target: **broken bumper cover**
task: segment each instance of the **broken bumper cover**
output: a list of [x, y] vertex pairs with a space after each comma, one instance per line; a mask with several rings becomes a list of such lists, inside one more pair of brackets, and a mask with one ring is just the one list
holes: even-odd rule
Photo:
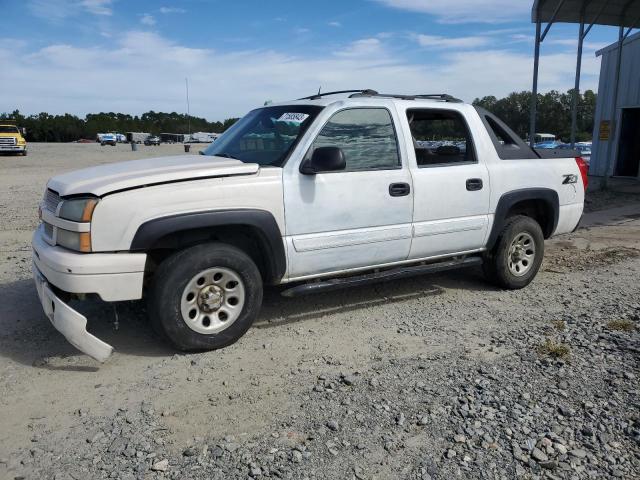
[[95, 337], [86, 330], [87, 318], [70, 307], [57, 297], [44, 277], [34, 265], [33, 270], [34, 278], [38, 295], [45, 313], [53, 325], [71, 344], [84, 353], [101, 362], [105, 362], [111, 355], [113, 351], [113, 347]]
[[112, 347], [87, 332], [87, 318], [73, 309], [55, 294], [59, 291], [75, 294], [96, 294], [106, 302], [134, 300], [142, 298], [142, 292], [146, 255], [138, 253], [94, 253], [86, 254], [74, 252], [58, 246], [49, 245], [44, 238], [42, 225], [34, 233], [32, 240], [32, 248], [33, 274], [39, 297], [45, 313], [55, 328], [63, 334], [69, 342], [84, 353], [101, 362], [107, 360], [113, 351]]

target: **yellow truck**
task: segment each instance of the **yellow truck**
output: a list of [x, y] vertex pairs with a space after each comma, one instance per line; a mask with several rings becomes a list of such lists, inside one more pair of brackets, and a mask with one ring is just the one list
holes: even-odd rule
[[0, 120], [0, 154], [8, 153], [12, 154], [27, 155], [27, 143], [25, 139], [26, 133], [26, 129], [17, 127], [14, 123]]

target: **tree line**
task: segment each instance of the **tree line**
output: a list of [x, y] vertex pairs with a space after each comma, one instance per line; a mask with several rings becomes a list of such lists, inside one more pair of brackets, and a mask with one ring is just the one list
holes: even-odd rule
[[87, 114], [83, 119], [71, 114], [57, 115], [52, 115], [45, 112], [26, 116], [16, 110], [10, 113], [0, 113], [0, 120], [15, 119], [17, 126], [27, 128], [27, 141], [42, 142], [68, 142], [83, 139], [95, 139], [97, 133], [115, 132], [119, 133], [132, 132], [147, 132], [152, 134], [169, 133], [188, 133], [189, 125], [191, 132], [203, 131], [221, 133], [236, 122], [238, 118], [230, 118], [223, 121], [210, 122], [206, 119], [173, 112], [169, 113], [149, 111], [139, 116], [110, 112], [103, 112], [95, 114]]
[[[544, 94], [537, 94], [537, 110], [536, 133], [550, 133], [565, 142], [570, 142], [572, 96], [573, 88], [565, 93], [552, 90]], [[500, 118], [520, 136], [526, 138], [529, 132], [531, 94], [530, 90], [520, 92], [514, 92], [501, 99], [491, 96], [475, 99], [472, 104], [485, 108]], [[578, 95], [576, 141], [588, 141], [592, 139], [597, 95], [591, 90], [587, 90]]]
[[[16, 109], [13, 113], [0, 113], [0, 120], [9, 119], [15, 120], [18, 126], [27, 128], [27, 141], [46, 142], [65, 142], [74, 141], [82, 138], [95, 139], [97, 133], [115, 132], [122, 133], [130, 131], [156, 133], [187, 133], [190, 126], [192, 132], [201, 131], [221, 133], [236, 122], [238, 118], [230, 118], [223, 121], [210, 122], [206, 119], [173, 112], [169, 113], [149, 111], [139, 116], [110, 112], [106, 113], [88, 114], [83, 118], [68, 114], [60, 115], [51, 115], [44, 112], [37, 114], [25, 116]], [[553, 90], [543, 94], [538, 94], [537, 119], [537, 133], [552, 133], [565, 142], [569, 142], [571, 121], [572, 89], [565, 93]], [[473, 103], [490, 111], [499, 117], [523, 138], [528, 135], [529, 129], [531, 91], [512, 92], [501, 100], [492, 95], [474, 99]], [[587, 90], [579, 95], [578, 101], [577, 132], [576, 137], [578, 141], [591, 140], [592, 136], [597, 95], [592, 90]]]

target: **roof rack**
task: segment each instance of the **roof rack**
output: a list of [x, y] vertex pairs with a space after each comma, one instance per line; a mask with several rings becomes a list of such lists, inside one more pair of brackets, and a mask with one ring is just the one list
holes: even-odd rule
[[427, 99], [439, 100], [439, 101], [455, 103], [463, 103], [463, 101], [448, 94], [420, 94], [414, 95], [377, 93], [377, 91], [370, 89], [363, 89], [361, 90], [345, 90], [325, 92], [301, 98], [298, 100], [316, 100], [325, 96], [349, 93], [349, 98], [368, 97], [378, 97], [395, 98], [404, 100]]
[[347, 93], [356, 94], [360, 94], [364, 96], [373, 96], [379, 94], [375, 90], [367, 89], [362, 89], [358, 90], [345, 90], [325, 92], [301, 98], [297, 100], [314, 100], [319, 99], [324, 96], [339, 94]]
[[414, 95], [396, 94], [390, 94], [376, 93], [372, 95], [365, 93], [355, 93], [351, 95], [350, 94], [350, 98], [366, 96], [386, 97], [391, 98], [395, 98], [404, 100], [427, 99], [440, 100], [440, 101], [456, 103], [463, 103], [462, 100], [452, 96], [448, 94], [418, 94]]

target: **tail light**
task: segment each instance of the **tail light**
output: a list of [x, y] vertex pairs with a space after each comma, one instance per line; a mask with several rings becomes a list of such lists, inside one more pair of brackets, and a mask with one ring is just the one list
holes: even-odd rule
[[588, 184], [588, 173], [589, 167], [588, 165], [582, 157], [576, 157], [575, 160], [578, 167], [580, 171], [583, 183], [584, 190], [586, 191]]

